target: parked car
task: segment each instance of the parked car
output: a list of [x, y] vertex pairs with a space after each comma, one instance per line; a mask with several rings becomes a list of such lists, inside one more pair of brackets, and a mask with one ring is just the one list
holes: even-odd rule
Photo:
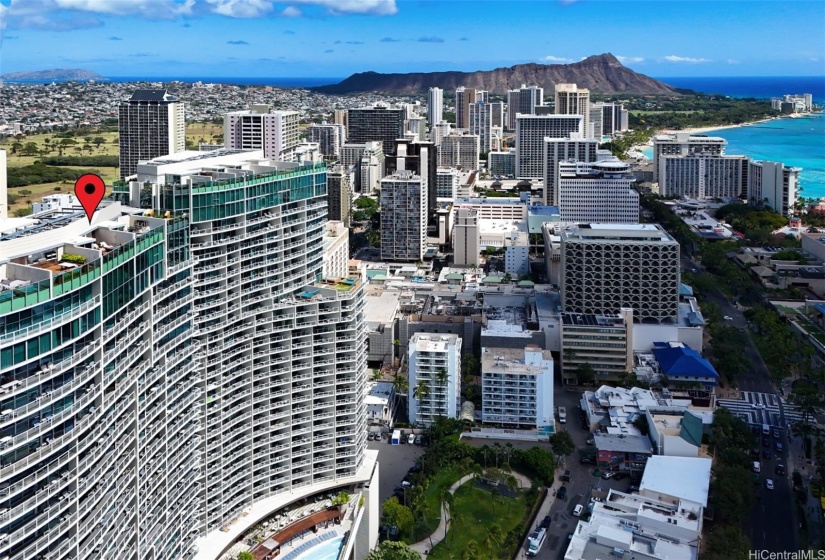
[[728, 315], [724, 316], [724, 320], [727, 321], [731, 321], [734, 319], [730, 316], [726, 316]]
[[408, 435], [407, 442], [409, 444], [414, 444], [415, 442], [415, 435], [411, 433], [411, 434]]
[[607, 471], [602, 474], [602, 478], [606, 480], [613, 478], [617, 473], [611, 471]]
[[764, 450], [762, 455], [764, 459], [771, 459], [771, 455], [770, 451], [766, 449], [767, 450]]
[[772, 479], [766, 479], [766, 488], [769, 490], [773, 490], [774, 488], [774, 484]]
[[584, 509], [582, 505], [578, 504], [579, 505], [576, 505], [572, 512], [573, 516], [579, 517]]
[[774, 427], [773, 433], [773, 437], [777, 439], [778, 439], [781, 437], [781, 433], [779, 429], [775, 428]]
[[539, 528], [549, 529], [552, 520], [550, 515], [546, 515], [543, 519], [539, 525]]
[[414, 443], [417, 445], [421, 445], [423, 440], [423, 436], [419, 434], [420, 435], [416, 435], [414, 439]]
[[580, 464], [586, 464], [591, 465], [595, 464], [594, 458], [590, 457], [581, 457], [580, 460]]
[[613, 479], [616, 480], [622, 480], [630, 476], [626, 473], [621, 472], [617, 472], [613, 474]]
[[777, 441], [775, 444], [775, 448], [777, 453], [778, 454], [783, 452], [783, 445], [781, 442]]
[[775, 468], [775, 471], [777, 475], [785, 475], [785, 466], [781, 464], [777, 464]]
[[567, 491], [567, 489], [564, 485], [557, 490], [556, 497], [560, 499], [565, 499]]

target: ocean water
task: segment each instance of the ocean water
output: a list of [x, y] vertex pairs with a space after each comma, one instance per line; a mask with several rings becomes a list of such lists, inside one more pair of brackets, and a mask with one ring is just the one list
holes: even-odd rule
[[672, 86], [709, 94], [722, 94], [727, 96], [740, 98], [751, 97], [759, 99], [768, 99], [772, 97], [779, 97], [785, 94], [812, 93], [815, 103], [825, 103], [825, 76], [762, 76], [758, 77], [667, 77], [655, 78]]
[[[271, 86], [285, 88], [307, 88], [340, 83], [344, 78], [334, 77], [187, 77], [165, 76], [108, 76], [106, 81], [112, 83], [155, 82], [163, 82], [178, 81], [186, 83], [193, 83], [197, 82], [227, 84], [247, 86]], [[40, 84], [51, 83], [51, 80], [18, 80], [16, 81], [7, 81], [8, 83], [27, 84]]]
[[[800, 174], [801, 197], [825, 197], [825, 114], [819, 113], [809, 117], [777, 119], [766, 123], [734, 128], [711, 131], [706, 134], [725, 138], [728, 142], [725, 153], [733, 155], [746, 155], [754, 159], [781, 162], [788, 166], [803, 168]], [[792, 93], [812, 93], [815, 104], [825, 104], [825, 77], [692, 77], [688, 78], [657, 78], [671, 85], [706, 93], [715, 93], [736, 97], [772, 98]], [[652, 148], [647, 148], [642, 152], [652, 158]]]
[[736, 128], [718, 130], [707, 133], [727, 139], [728, 143], [725, 153], [733, 155], [746, 155], [754, 159], [783, 162], [786, 166], [801, 167], [800, 186], [802, 190], [797, 196], [825, 198], [825, 114], [819, 113], [809, 117], [776, 119], [765, 123]]

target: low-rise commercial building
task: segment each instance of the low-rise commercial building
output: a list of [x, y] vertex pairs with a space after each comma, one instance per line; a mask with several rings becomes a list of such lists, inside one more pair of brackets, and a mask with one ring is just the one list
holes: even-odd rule
[[367, 383], [367, 395], [365, 399], [367, 421], [373, 424], [377, 424], [388, 427], [392, 427], [394, 422], [396, 407], [396, 391], [393, 383], [388, 381], [380, 381]]

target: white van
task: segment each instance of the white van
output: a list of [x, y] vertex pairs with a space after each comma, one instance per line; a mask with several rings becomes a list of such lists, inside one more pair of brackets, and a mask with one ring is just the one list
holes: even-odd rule
[[754, 461], [753, 464], [753, 472], [756, 473], [760, 473], [761, 471], [761, 466], [760, 462], [756, 461]]

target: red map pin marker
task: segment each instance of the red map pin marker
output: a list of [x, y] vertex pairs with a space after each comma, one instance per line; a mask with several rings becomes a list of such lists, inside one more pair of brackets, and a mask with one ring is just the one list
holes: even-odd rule
[[79, 200], [85, 212], [90, 223], [94, 213], [97, 209], [105, 194], [105, 183], [102, 178], [94, 174], [85, 174], [76, 181], [75, 188], [75, 195]]

